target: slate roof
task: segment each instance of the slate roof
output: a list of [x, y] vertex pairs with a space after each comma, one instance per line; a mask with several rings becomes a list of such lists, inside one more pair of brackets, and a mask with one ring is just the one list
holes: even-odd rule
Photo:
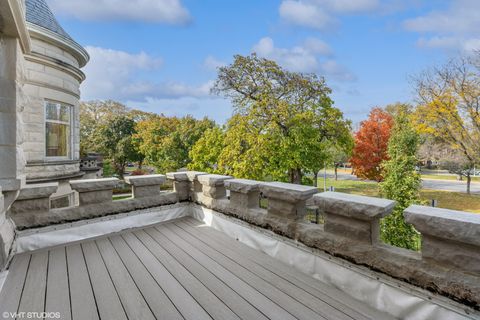
[[68, 40], [73, 40], [68, 34], [60, 25], [51, 11], [47, 4], [45, 0], [25, 0], [26, 8], [26, 20], [31, 23], [47, 29]]

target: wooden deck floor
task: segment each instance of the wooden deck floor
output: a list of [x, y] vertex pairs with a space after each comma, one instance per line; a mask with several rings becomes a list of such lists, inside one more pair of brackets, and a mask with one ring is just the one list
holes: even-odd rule
[[0, 316], [6, 312], [58, 312], [62, 319], [88, 320], [101, 319], [121, 320], [126, 319], [294, 319], [386, 319], [386, 316], [349, 297], [345, 294], [283, 264], [267, 255], [252, 249], [195, 220], [188, 218], [147, 228], [65, 246], [18, 255], [13, 259], [8, 276], [0, 295]]

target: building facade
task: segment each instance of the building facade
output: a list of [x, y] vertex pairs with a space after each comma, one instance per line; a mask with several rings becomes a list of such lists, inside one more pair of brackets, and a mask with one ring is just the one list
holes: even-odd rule
[[80, 69], [85, 66], [89, 59], [87, 51], [71, 38], [59, 24], [44, 0], [7, 0], [0, 3], [0, 185], [5, 192], [15, 193], [22, 185], [49, 182], [59, 182], [58, 192], [52, 197], [52, 202], [64, 205], [73, 202], [73, 194], [67, 180], [82, 178], [83, 174], [80, 170], [79, 112], [80, 84], [85, 80], [85, 76]]

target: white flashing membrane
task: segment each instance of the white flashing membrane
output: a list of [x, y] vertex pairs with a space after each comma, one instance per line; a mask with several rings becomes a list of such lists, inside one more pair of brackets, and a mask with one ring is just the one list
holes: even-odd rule
[[269, 231], [247, 225], [224, 217], [210, 209], [198, 206], [193, 206], [192, 211], [193, 217], [237, 240], [253, 248], [261, 251], [317, 279], [346, 293], [352, 297], [376, 309], [390, 314], [401, 319], [445, 320], [464, 319], [480, 319], [477, 313], [444, 297], [435, 295], [425, 290], [378, 273], [364, 267], [357, 266], [294, 241], [276, 235]]
[[33, 232], [30, 230], [20, 232], [15, 242], [15, 253], [20, 253], [69, 243], [96, 237], [129, 229], [143, 227], [187, 216], [191, 216], [191, 206], [180, 204], [182, 205], [165, 206], [140, 210], [124, 214], [120, 214], [98, 218], [91, 219], [87, 221], [82, 221], [55, 226], [51, 226], [38, 229]]

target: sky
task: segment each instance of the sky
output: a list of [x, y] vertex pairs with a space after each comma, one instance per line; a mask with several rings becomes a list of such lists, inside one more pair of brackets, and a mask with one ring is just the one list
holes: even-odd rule
[[397, 102], [415, 102], [412, 78], [427, 68], [444, 63], [451, 57], [480, 49], [480, 0], [185, 0], [47, 0], [52, 10], [65, 30], [90, 53], [91, 60], [84, 69], [87, 79], [81, 86], [82, 100], [111, 99], [119, 101], [130, 107], [173, 116], [193, 115], [196, 119], [206, 116], [224, 124], [233, 111], [230, 101], [210, 94], [210, 89], [216, 78], [216, 71], [219, 66], [228, 65], [236, 54], [246, 55], [255, 52], [260, 56], [277, 61], [281, 66], [291, 71], [319, 74], [325, 78], [335, 104], [354, 124], [366, 118], [371, 108]]

